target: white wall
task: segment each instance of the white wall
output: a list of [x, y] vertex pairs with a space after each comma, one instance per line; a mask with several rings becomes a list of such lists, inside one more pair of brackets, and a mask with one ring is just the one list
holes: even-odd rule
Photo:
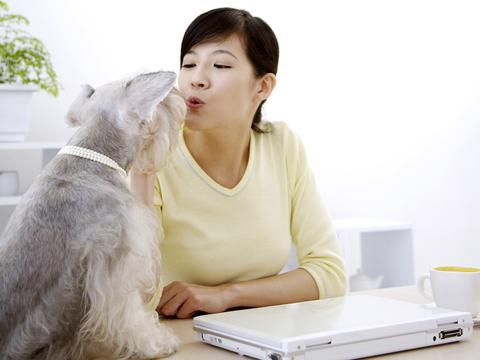
[[41, 93], [35, 95], [29, 140], [66, 140], [72, 132], [63, 125], [63, 116], [82, 83], [96, 85], [142, 70], [169, 69], [178, 70], [180, 42], [185, 28], [196, 15], [213, 7], [230, 6], [245, 8], [268, 22], [277, 33], [281, 50], [277, 89], [265, 108], [268, 119], [287, 121], [301, 136], [304, 141], [322, 193], [333, 216], [337, 218], [365, 216], [403, 219], [414, 223], [416, 270], [418, 274], [437, 264], [480, 264], [480, 193], [476, 188], [480, 181], [478, 166], [480, 125], [480, 49], [478, 45], [480, 6], [477, 1], [304, 1], [284, 2], [240, 1], [136, 1], [51, 0], [33, 1], [9, 0], [10, 7], [31, 19], [31, 32], [42, 39], [52, 54], [54, 64], [64, 89], [57, 100]]

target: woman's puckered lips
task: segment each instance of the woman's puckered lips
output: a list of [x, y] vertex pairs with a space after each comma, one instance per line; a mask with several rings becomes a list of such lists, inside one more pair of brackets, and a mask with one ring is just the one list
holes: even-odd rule
[[189, 97], [188, 97], [187, 101], [188, 103], [197, 104], [205, 104], [205, 102], [199, 98], [197, 97], [191, 96]]
[[191, 108], [196, 109], [194, 108], [198, 108], [204, 105], [205, 103], [204, 101], [197, 97], [191, 96], [187, 98], [187, 105]]

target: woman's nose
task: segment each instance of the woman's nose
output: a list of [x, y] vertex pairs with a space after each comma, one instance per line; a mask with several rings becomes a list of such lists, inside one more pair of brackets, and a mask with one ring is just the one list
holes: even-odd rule
[[192, 86], [195, 88], [206, 88], [207, 86], [207, 82], [204, 80], [200, 80], [200, 79], [198, 80], [192, 80]]
[[201, 89], [206, 88], [209, 86], [209, 82], [204, 74], [198, 71], [192, 79], [191, 82], [192, 87]]

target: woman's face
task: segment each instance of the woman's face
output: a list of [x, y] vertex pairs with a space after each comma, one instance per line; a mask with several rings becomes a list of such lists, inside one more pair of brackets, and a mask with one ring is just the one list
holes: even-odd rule
[[184, 56], [179, 76], [179, 89], [183, 96], [187, 99], [188, 111], [185, 125], [192, 130], [207, 130], [221, 128], [233, 129], [250, 128], [253, 116], [261, 100], [257, 94], [260, 87], [260, 80], [255, 78], [253, 66], [248, 59], [238, 35], [234, 34], [224, 40], [203, 43], [195, 46]]

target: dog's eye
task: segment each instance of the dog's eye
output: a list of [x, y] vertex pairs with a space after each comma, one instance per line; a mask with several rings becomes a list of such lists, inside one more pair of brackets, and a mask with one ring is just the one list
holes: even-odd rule
[[191, 68], [195, 67], [195, 64], [185, 64], [181, 66], [184, 68]]

